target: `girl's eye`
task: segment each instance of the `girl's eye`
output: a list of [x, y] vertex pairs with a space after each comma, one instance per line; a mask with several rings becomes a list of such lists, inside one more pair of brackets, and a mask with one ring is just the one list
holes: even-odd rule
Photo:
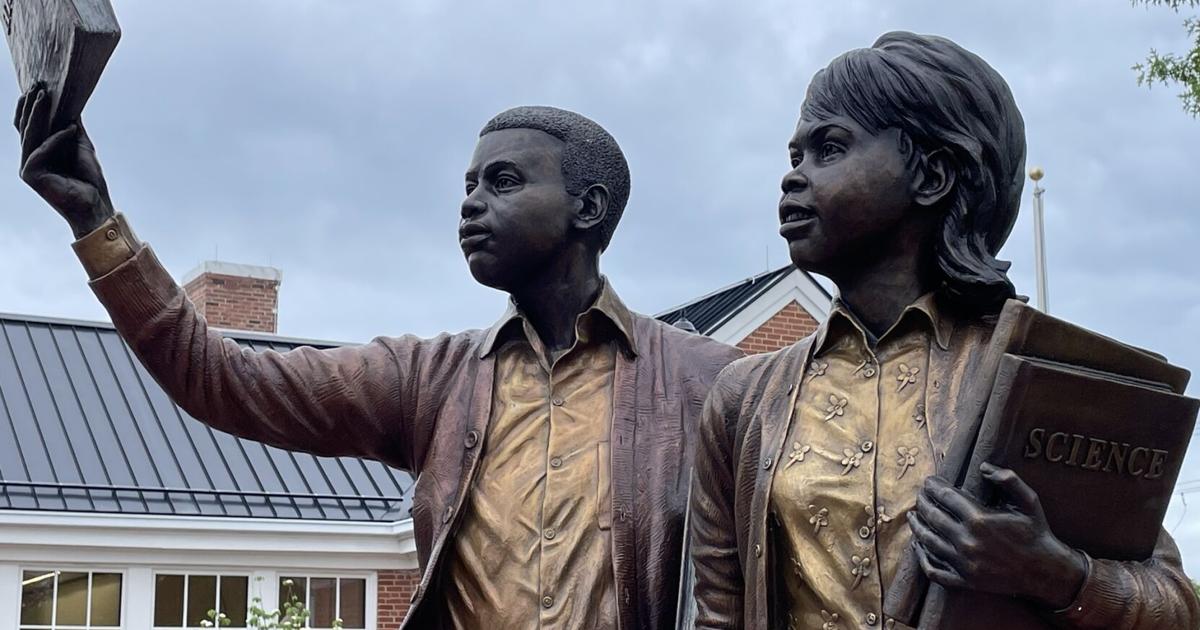
[[827, 142], [821, 146], [820, 156], [823, 161], [833, 158], [840, 154], [844, 151], [841, 146], [832, 142]]

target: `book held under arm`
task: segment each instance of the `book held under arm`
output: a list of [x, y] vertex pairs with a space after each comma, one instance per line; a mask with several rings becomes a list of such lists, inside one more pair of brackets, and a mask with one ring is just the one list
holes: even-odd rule
[[51, 130], [58, 130], [79, 118], [120, 38], [120, 30], [110, 0], [0, 0], [0, 24], [3, 28], [13, 60], [21, 93], [25, 93], [40, 82], [46, 86], [51, 99]]
[[[1012, 470], [1037, 493], [1051, 530], [1060, 541], [1097, 559], [1142, 561], [1153, 555], [1161, 526], [1195, 424], [1200, 401], [1183, 396], [1190, 373], [1153, 354], [1051, 317], [1019, 302], [1011, 301], [1004, 308], [972, 384], [964, 389], [958, 408], [966, 414], [939, 473], [988, 505], [998, 502], [978, 471], [983, 461]], [[885, 601], [885, 614], [922, 629], [958, 628], [985, 615], [993, 629], [1049, 627], [1044, 612], [1019, 599], [929, 586], [914, 558], [905, 558]]]

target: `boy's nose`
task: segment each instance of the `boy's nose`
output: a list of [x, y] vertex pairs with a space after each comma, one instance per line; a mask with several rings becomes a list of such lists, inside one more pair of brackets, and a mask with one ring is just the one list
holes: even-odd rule
[[460, 212], [462, 219], [467, 220], [482, 214], [486, 209], [486, 204], [480, 200], [469, 195], [462, 203]]

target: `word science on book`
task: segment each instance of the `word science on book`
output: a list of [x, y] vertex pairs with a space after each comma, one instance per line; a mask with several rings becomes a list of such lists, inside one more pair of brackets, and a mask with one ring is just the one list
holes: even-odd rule
[[1128, 443], [1117, 442], [1076, 434], [1061, 432], [1049, 432], [1043, 428], [1034, 428], [1029, 433], [1024, 452], [1025, 459], [1043, 459], [1049, 462], [1090, 470], [1138, 477], [1149, 480], [1160, 479], [1164, 474], [1169, 453], [1165, 450], [1139, 446], [1133, 447]]

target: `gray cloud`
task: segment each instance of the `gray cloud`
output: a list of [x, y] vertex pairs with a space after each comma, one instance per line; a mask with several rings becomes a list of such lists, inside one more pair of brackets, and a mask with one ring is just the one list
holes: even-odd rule
[[[1139, 89], [1129, 68], [1150, 48], [1185, 50], [1180, 15], [1088, 0], [991, 4], [922, 1], [817, 3], [774, 0], [738, 4], [705, 0], [475, 3], [282, 0], [118, 0], [125, 37], [85, 116], [120, 205], [177, 276], [218, 251], [222, 259], [282, 267], [281, 333], [352, 341], [405, 332], [424, 334], [486, 325], [502, 310], [503, 296], [474, 285], [456, 248], [454, 232], [464, 169], [479, 128], [491, 115], [511, 105], [543, 103], [579, 110], [607, 126], [624, 146], [633, 168], [633, 192], [628, 213], [605, 260], [605, 269], [631, 306], [651, 313], [786, 260], [784, 245], [775, 233], [774, 206], [786, 160], [785, 148], [809, 77], [832, 57], [895, 28], [947, 35], [982, 55], [1009, 79], [1027, 122], [1030, 163], [1045, 166], [1053, 311], [1093, 329], [1166, 353], [1181, 364], [1200, 368], [1200, 287], [1197, 155], [1200, 122], [1184, 116], [1171, 88]], [[0, 311], [104, 319], [68, 249], [69, 231], [13, 176], [0, 178]], [[1005, 249], [1021, 291], [1033, 294], [1031, 228], [1026, 212]], [[1169, 514], [1193, 575], [1200, 575], [1200, 519], [1186, 517], [1181, 502]], [[16, 174], [16, 143], [0, 153], [0, 173]], [[0, 75], [0, 103], [16, 101], [10, 69]], [[1181, 479], [1200, 479], [1200, 457], [1192, 456]]]

